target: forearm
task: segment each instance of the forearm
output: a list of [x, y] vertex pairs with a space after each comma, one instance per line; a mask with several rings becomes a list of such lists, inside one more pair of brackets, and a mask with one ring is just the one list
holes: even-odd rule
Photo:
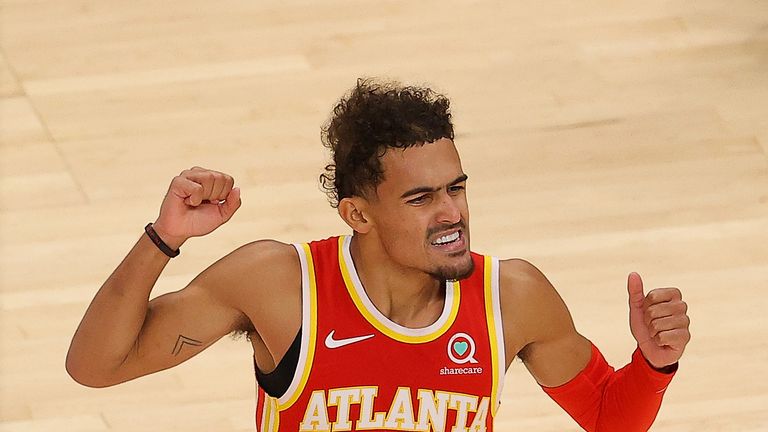
[[152, 242], [145, 233], [139, 240], [98, 291], [87, 310], [72, 340], [66, 363], [68, 372], [79, 381], [94, 383], [98, 378], [117, 369], [134, 346], [146, 316], [150, 293], [159, 276], [169, 260]]
[[606, 385], [596, 431], [612, 431], [616, 430], [629, 431], [633, 430], [642, 431], [647, 431], [653, 423], [660, 408], [664, 393], [676, 370], [676, 366], [668, 373], [663, 373], [652, 368], [643, 357], [639, 350], [634, 352], [632, 362], [613, 374]]
[[564, 385], [553, 388], [542, 388], [586, 430], [591, 432], [630, 431], [647, 431], [655, 419], [661, 404], [664, 392], [674, 373], [664, 373], [654, 370], [645, 360], [640, 352], [636, 351], [631, 362], [621, 369], [615, 372], [606, 362], [597, 349], [593, 345], [593, 356], [586, 368], [573, 379]]

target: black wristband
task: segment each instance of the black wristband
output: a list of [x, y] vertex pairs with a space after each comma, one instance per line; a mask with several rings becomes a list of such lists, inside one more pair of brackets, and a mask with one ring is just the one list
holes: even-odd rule
[[145, 231], [148, 236], [159, 249], [166, 255], [171, 258], [178, 256], [180, 252], [180, 249], [172, 250], [159, 236], [153, 228], [151, 221], [145, 227]]
[[649, 366], [650, 366], [656, 371], [660, 373], [669, 375], [670, 374], [674, 373], [678, 370], [679, 364], [678, 362], [675, 363], [670, 365], [659, 368], [657, 368], [649, 363], [648, 361]]

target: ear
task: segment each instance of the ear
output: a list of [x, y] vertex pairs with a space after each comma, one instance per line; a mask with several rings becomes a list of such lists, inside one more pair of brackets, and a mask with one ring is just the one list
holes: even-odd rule
[[371, 230], [372, 224], [366, 216], [367, 210], [367, 203], [363, 197], [349, 197], [347, 198], [343, 198], [339, 203], [338, 210], [339, 214], [346, 224], [352, 228], [356, 232], [364, 234]]

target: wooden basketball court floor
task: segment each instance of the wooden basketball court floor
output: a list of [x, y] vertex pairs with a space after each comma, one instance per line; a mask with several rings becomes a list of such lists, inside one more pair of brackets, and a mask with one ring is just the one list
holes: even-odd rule
[[[210, 263], [242, 244], [263, 237], [302, 242], [347, 231], [316, 185], [327, 155], [319, 142], [319, 131], [335, 101], [363, 75], [431, 85], [451, 97], [459, 147], [468, 176], [474, 250], [505, 257], [526, 257], [545, 272], [569, 305], [578, 329], [600, 347], [612, 365], [623, 366], [635, 346], [627, 324], [626, 274], [638, 270], [649, 287], [679, 286], [690, 306], [692, 339], [652, 430], [657, 431], [768, 431], [768, 342], [766, 284], [768, 274], [768, 3], [762, 0], [527, 2], [471, 1], [166, 1], [3, 0], [0, 69], [1, 160], [0, 431], [253, 431], [254, 380], [247, 341], [226, 339], [179, 367], [112, 388], [92, 389], [77, 385], [65, 372], [64, 358], [71, 337], [94, 293], [154, 218], [172, 176], [195, 164], [231, 173], [242, 189], [243, 206], [233, 220], [211, 235], [189, 241], [159, 280], [153, 295], [181, 288]], [[508, 373], [496, 427], [503, 431], [575, 431], [579, 428], [541, 391], [518, 360]]]

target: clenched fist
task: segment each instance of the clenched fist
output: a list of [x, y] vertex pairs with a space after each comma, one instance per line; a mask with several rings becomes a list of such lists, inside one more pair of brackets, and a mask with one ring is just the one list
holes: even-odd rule
[[687, 305], [682, 299], [682, 294], [678, 288], [661, 288], [652, 290], [645, 296], [642, 281], [638, 273], [630, 273], [628, 280], [628, 286], [631, 330], [644, 356], [650, 364], [657, 368], [662, 368], [676, 363], [682, 355], [685, 348], [691, 337], [689, 330], [690, 319], [687, 314]]
[[172, 248], [177, 249], [190, 237], [201, 236], [208, 234], [229, 220], [241, 205], [240, 192], [239, 188], [234, 187], [234, 179], [227, 174], [199, 167], [194, 167], [182, 172], [172, 180], [161, 207], [159, 216], [153, 225], [155, 230], [164, 242]]

